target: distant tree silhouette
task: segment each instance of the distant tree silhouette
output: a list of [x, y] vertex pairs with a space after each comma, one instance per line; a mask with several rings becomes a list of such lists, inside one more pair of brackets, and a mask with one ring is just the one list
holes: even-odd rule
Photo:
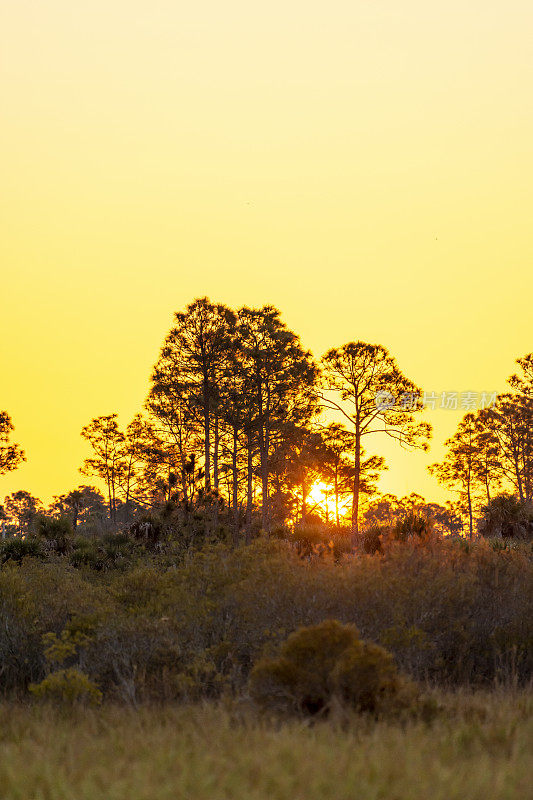
[[47, 514], [56, 518], [66, 516], [70, 517], [74, 531], [79, 525], [85, 523], [90, 516], [96, 514], [101, 516], [107, 513], [103, 497], [96, 487], [92, 486], [83, 485], [63, 495], [55, 496], [47, 512]]
[[533, 354], [529, 354], [516, 360], [522, 374], [514, 374], [507, 380], [514, 391], [502, 394], [497, 399], [495, 406], [487, 411], [487, 427], [498, 440], [500, 461], [502, 473], [522, 501], [533, 501]]
[[458, 507], [449, 502], [444, 506], [436, 503], [428, 502], [420, 495], [414, 492], [409, 495], [401, 498], [389, 493], [377, 496], [368, 505], [364, 514], [365, 524], [369, 527], [377, 526], [392, 527], [406, 518], [416, 516], [430, 521], [434, 530], [441, 534], [457, 534], [463, 529]]
[[345, 497], [352, 494], [353, 488], [353, 467], [354, 437], [352, 432], [348, 431], [340, 423], [332, 423], [326, 427], [321, 432], [323, 443], [323, 455], [321, 467], [321, 474], [322, 480], [331, 486], [335, 502], [335, 519], [337, 528], [340, 524], [340, 504]]
[[94, 457], [86, 459], [80, 470], [84, 475], [97, 477], [105, 481], [108, 497], [110, 519], [116, 524], [117, 497], [121, 483], [124, 479], [126, 468], [126, 462], [124, 450], [125, 436], [119, 429], [116, 413], [95, 418], [81, 430], [81, 436], [91, 445]]
[[474, 437], [473, 441], [476, 449], [476, 457], [473, 465], [475, 481], [482, 487], [486, 496], [487, 504], [491, 499], [491, 493], [500, 488], [503, 475], [499, 442], [493, 423], [494, 419], [492, 409], [479, 409], [474, 416]]
[[477, 470], [479, 454], [478, 438], [479, 434], [476, 428], [476, 416], [472, 413], [467, 413], [459, 424], [455, 434], [444, 443], [448, 449], [443, 462], [433, 464], [428, 467], [431, 474], [435, 475], [440, 482], [450, 487], [458, 490], [461, 500], [465, 505], [468, 514], [469, 536], [473, 538], [473, 510], [475, 499], [475, 492], [479, 474]]
[[154, 469], [159, 461], [161, 445], [153, 424], [138, 413], [133, 418], [126, 428], [122, 448], [122, 455], [123, 465], [118, 474], [118, 480], [123, 500], [126, 517], [129, 521], [131, 514], [130, 508], [132, 501], [142, 505], [148, 505], [151, 492], [151, 483], [153, 479]]
[[188, 386], [178, 369], [171, 353], [164, 348], [152, 374], [152, 385], [146, 402], [146, 406], [154, 422], [154, 435], [158, 438], [152, 443], [159, 452], [159, 465], [152, 463], [152, 480], [154, 487], [162, 487], [164, 498], [170, 500], [177, 483], [185, 509], [193, 493], [197, 471], [196, 452], [199, 437], [193, 399], [189, 393]]
[[26, 460], [24, 452], [17, 443], [10, 443], [10, 436], [14, 428], [10, 415], [5, 411], [0, 411], [0, 475], [15, 470], [22, 462]]
[[[522, 374], [514, 374], [507, 380], [513, 390], [499, 395], [494, 405], [465, 415], [454, 436], [447, 440], [448, 453], [441, 464], [430, 465], [429, 469], [443, 483], [457, 490], [465, 511], [468, 515], [470, 536], [473, 535], [474, 506], [479, 503], [479, 494], [484, 493], [486, 500], [486, 508], [492, 509], [493, 492], [501, 490], [502, 486], [509, 487], [517, 494], [517, 502], [528, 504], [533, 498], [533, 353], [516, 360]], [[501, 495], [494, 508], [512, 506], [508, 494]]]
[[72, 513], [72, 526], [75, 532], [77, 528], [79, 515], [84, 505], [84, 501], [83, 490], [73, 490], [65, 496], [64, 501], [66, 506], [69, 507]]
[[495, 406], [491, 408], [487, 420], [491, 430], [498, 442], [498, 456], [502, 475], [505, 481], [509, 483], [517, 493], [521, 500], [531, 500], [531, 496], [533, 472], [533, 451], [531, 445], [531, 439], [533, 422], [532, 411], [529, 401], [512, 393], [505, 393], [498, 396]]
[[41, 501], [26, 490], [19, 490], [5, 497], [4, 502], [4, 510], [11, 527], [14, 532], [20, 535], [26, 535], [30, 533], [34, 522], [38, 514], [42, 509], [42, 505]]
[[[239, 502], [239, 496], [244, 477], [248, 486], [248, 469], [250, 487], [253, 480], [253, 449], [252, 438], [254, 411], [254, 405], [250, 379], [244, 368], [238, 327], [232, 333], [232, 342], [223, 378], [219, 385], [219, 395], [221, 414], [221, 441], [223, 462], [220, 469], [226, 475], [228, 484], [228, 504], [232, 511], [233, 534], [234, 545], [238, 542], [241, 523], [241, 506]], [[250, 537], [250, 524], [247, 528], [248, 540]], [[250, 490], [250, 521], [252, 500]]]

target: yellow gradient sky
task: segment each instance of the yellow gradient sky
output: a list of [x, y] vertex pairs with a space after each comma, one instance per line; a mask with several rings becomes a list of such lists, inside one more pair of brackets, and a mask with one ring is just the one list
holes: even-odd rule
[[[10, 411], [29, 462], [0, 481], [0, 496], [22, 487], [45, 499], [85, 481], [76, 471], [87, 452], [78, 432], [93, 416], [118, 411], [124, 423], [140, 408], [147, 391], [149, 373], [174, 311], [201, 294], [234, 306], [275, 303], [287, 322], [316, 354], [354, 338], [386, 344], [407, 374], [428, 390], [502, 390], [516, 357], [533, 350], [532, 317], [533, 58], [532, 53], [533, 5], [530, 0], [289, 0], [261, 3], [250, 0], [127, 0], [4, 0], [0, 3], [1, 189], [0, 408]], [[415, 490], [437, 499], [446, 497], [424, 467], [442, 454], [442, 441], [453, 431], [461, 414], [442, 410], [430, 415], [436, 430], [431, 455], [406, 456], [386, 446], [390, 469], [381, 486], [400, 494]]]

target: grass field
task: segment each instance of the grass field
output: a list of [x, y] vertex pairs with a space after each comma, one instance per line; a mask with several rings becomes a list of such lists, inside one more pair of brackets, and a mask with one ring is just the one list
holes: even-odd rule
[[0, 705], [0, 795], [3, 800], [125, 800], [218, 800], [222, 798], [289, 800], [455, 800], [526, 800], [533, 797], [533, 700], [531, 694], [497, 692], [446, 694], [440, 698], [442, 709], [431, 723], [375, 721], [355, 717], [347, 723], [331, 720], [310, 725], [300, 721], [270, 722], [258, 718], [248, 708], [237, 705], [204, 705], [133, 710], [113, 707], [64, 713], [45, 706]]

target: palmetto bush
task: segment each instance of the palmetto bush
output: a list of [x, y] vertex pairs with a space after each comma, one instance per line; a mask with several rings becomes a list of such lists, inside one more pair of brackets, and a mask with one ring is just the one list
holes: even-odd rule
[[20, 562], [25, 558], [29, 557], [38, 558], [42, 555], [42, 547], [40, 541], [33, 537], [23, 537], [10, 538], [4, 541], [0, 545], [0, 562], [4, 563], [8, 561], [16, 562]]
[[482, 509], [483, 516], [479, 524], [479, 531], [483, 536], [530, 541], [533, 541], [533, 503], [521, 500], [517, 497], [509, 494], [502, 494], [495, 497]]
[[431, 518], [411, 510], [410, 512], [401, 517], [397, 520], [392, 528], [391, 534], [393, 539], [404, 542], [410, 539], [418, 539], [424, 540], [431, 536], [434, 528], [434, 524]]

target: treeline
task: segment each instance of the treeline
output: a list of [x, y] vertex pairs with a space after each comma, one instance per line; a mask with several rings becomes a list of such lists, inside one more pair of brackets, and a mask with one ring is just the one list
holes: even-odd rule
[[[360, 495], [372, 493], [384, 461], [379, 457], [364, 457], [363, 438], [380, 427], [409, 446], [425, 446], [429, 432], [427, 424], [415, 422], [415, 413], [422, 409], [420, 401], [409, 407], [377, 406], [375, 397], [384, 390], [415, 396], [420, 390], [402, 374], [391, 355], [381, 346], [356, 343], [328, 352], [319, 366], [273, 307], [231, 309], [203, 298], [191, 303], [185, 311], [176, 314], [152, 373], [145, 417], [137, 416], [123, 433], [119, 429], [115, 414], [94, 419], [82, 432], [94, 451], [83, 467], [86, 474], [105, 480], [111, 517], [116, 518], [118, 496], [125, 505], [170, 501], [180, 504], [184, 526], [197, 505], [210, 506], [215, 525], [223, 509], [230, 513], [235, 542], [244, 531], [244, 540], [251, 540], [256, 509], [263, 531], [290, 521], [305, 524], [311, 511], [308, 495], [317, 480], [329, 486], [335, 509], [335, 523], [340, 523], [346, 498], [351, 498], [353, 527], [357, 531]], [[348, 414], [351, 430], [335, 422], [324, 426], [319, 415], [327, 405]], [[355, 392], [356, 405], [350, 409], [350, 395]]]
[[[405, 448], [427, 450], [431, 429], [419, 416], [424, 408], [424, 393], [403, 372], [384, 346], [355, 341], [328, 351], [318, 363], [281, 319], [280, 312], [272, 306], [234, 310], [201, 297], [176, 314], [152, 372], [145, 408], [121, 431], [116, 413], [94, 418], [81, 432], [93, 451], [81, 469], [86, 476], [99, 479], [105, 487], [105, 502], [93, 487], [83, 487], [56, 498], [48, 513], [56, 516], [67, 513], [76, 528], [80, 515], [91, 514], [94, 521], [106, 516], [115, 529], [169, 502], [179, 525], [189, 528], [199, 516], [215, 531], [222, 521], [235, 542], [250, 542], [257, 530], [272, 531], [281, 526], [332, 523], [339, 528], [349, 521], [354, 545], [371, 518], [380, 473], [386, 466], [383, 457], [365, 452], [371, 434], [391, 437]], [[448, 532], [457, 531], [457, 516], [464, 520], [471, 537], [481, 508], [499, 502], [499, 515], [523, 513], [531, 502], [533, 489], [533, 358], [531, 354], [517, 360], [521, 373], [510, 377], [510, 391], [498, 397], [493, 407], [469, 411], [448, 444], [445, 461], [430, 468], [437, 478], [457, 492], [457, 503], [434, 512], [443, 520], [448, 513]], [[7, 497], [3, 507], [7, 523], [21, 532], [38, 510], [38, 501], [25, 491]], [[24, 455], [18, 446], [7, 444], [12, 422], [5, 413], [0, 419], [3, 472], [16, 467]], [[324, 500], [309, 495], [319, 481]], [[507, 492], [516, 497], [521, 510], [513, 510]]]

